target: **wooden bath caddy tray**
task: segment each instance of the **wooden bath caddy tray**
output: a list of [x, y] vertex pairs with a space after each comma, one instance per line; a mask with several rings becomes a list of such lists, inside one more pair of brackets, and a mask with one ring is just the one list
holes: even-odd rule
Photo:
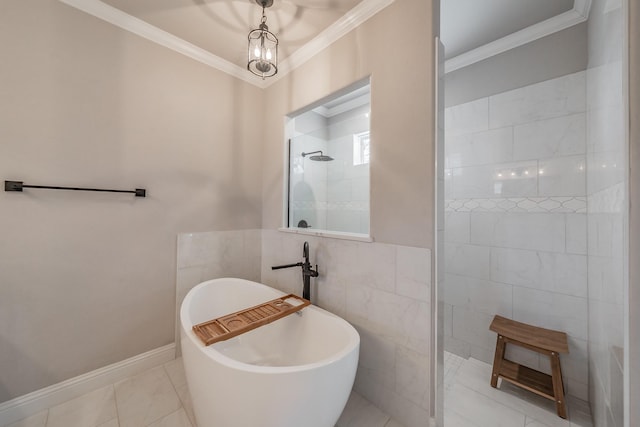
[[219, 341], [223, 341], [244, 333], [272, 322], [302, 309], [310, 304], [310, 301], [297, 296], [293, 294], [289, 294], [253, 307], [198, 324], [193, 326], [193, 331], [202, 341], [207, 346]]

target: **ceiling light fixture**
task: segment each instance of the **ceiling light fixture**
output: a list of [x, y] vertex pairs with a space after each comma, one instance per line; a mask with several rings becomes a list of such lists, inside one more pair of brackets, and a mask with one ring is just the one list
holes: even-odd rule
[[277, 56], [278, 40], [276, 36], [270, 32], [266, 23], [265, 9], [273, 5], [273, 0], [254, 0], [258, 5], [262, 7], [262, 15], [261, 22], [258, 28], [251, 31], [248, 36], [248, 60], [247, 69], [254, 74], [263, 78], [274, 76], [277, 72]]

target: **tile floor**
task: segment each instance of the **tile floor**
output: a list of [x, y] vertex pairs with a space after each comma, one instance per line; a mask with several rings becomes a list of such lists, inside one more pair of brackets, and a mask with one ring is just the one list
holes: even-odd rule
[[489, 383], [492, 366], [472, 358], [466, 359], [445, 351], [444, 365], [445, 405], [444, 415], [445, 427], [593, 427], [589, 406], [586, 402], [571, 397], [567, 398], [569, 420], [565, 420], [557, 416], [553, 402], [521, 389], [507, 382], [501, 380], [497, 389], [492, 388]]
[[[55, 406], [22, 420], [4, 427], [196, 427], [181, 357], [175, 360], [142, 373], [88, 393], [65, 403]], [[336, 427], [404, 427], [365, 399], [353, 392]]]
[[[4, 427], [197, 427], [195, 423], [181, 357], [168, 363], [94, 391]], [[572, 398], [568, 399], [569, 420], [563, 420], [557, 416], [552, 402], [504, 382], [496, 389], [490, 388], [489, 381], [492, 366], [474, 359], [465, 359], [450, 353], [445, 353], [444, 379], [445, 385], [445, 427], [593, 427], [588, 403]], [[354, 391], [335, 427], [404, 427]]]

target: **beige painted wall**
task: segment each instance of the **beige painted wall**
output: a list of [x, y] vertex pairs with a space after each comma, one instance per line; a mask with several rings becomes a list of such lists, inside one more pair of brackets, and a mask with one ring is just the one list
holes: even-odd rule
[[0, 193], [0, 402], [169, 343], [173, 342], [177, 233], [191, 231], [261, 228], [262, 193], [261, 111], [263, 91], [53, 0], [3, 0], [0, 7], [0, 169], [3, 180], [20, 180], [32, 184], [148, 189], [149, 198], [137, 199], [130, 195], [32, 190], [21, 193]]
[[266, 90], [265, 156], [263, 187], [263, 228], [277, 228], [282, 226], [283, 208], [283, 161], [284, 143], [283, 122], [285, 115], [371, 74], [371, 233], [376, 241], [411, 246], [433, 248], [433, 189], [434, 169], [433, 150], [433, 55], [432, 0], [396, 0], [393, 4], [321, 52], [308, 62]]

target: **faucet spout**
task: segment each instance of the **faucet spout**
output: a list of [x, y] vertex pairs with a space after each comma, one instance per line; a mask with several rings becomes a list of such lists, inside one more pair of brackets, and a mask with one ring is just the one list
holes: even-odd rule
[[272, 266], [272, 270], [282, 269], [296, 267], [303, 267], [304, 264], [302, 262], [298, 262], [298, 263], [275, 266]]

